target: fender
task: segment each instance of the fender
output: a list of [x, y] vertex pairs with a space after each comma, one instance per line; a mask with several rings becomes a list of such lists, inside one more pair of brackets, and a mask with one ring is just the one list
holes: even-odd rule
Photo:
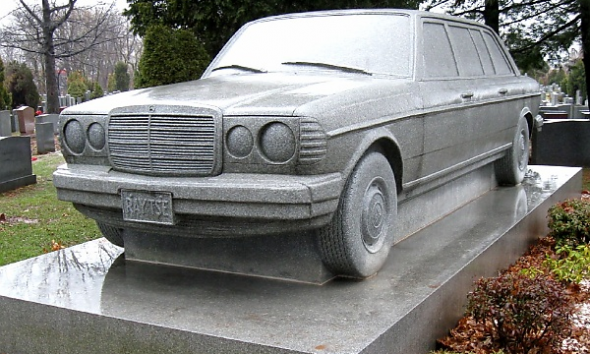
[[358, 146], [342, 173], [346, 180], [363, 155], [372, 150], [379, 149], [382, 151], [389, 162], [395, 177], [398, 194], [401, 190], [403, 173], [403, 161], [398, 141], [394, 135], [390, 131], [383, 127], [367, 132]]

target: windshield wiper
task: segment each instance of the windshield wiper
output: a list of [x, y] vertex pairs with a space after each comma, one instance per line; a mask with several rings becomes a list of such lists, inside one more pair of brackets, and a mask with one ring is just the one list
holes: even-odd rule
[[283, 62], [282, 65], [294, 65], [311, 66], [331, 69], [334, 70], [338, 70], [343, 72], [356, 73], [367, 75], [372, 75], [372, 73], [366, 71], [361, 69], [342, 66], [332, 64], [317, 62], [293, 61], [295, 62]]
[[232, 64], [234, 65], [229, 65], [217, 67], [212, 70], [212, 72], [215, 71], [225, 69], [235, 69], [239, 70], [252, 72], [257, 73], [267, 73], [267, 71], [260, 69], [244, 66], [236, 64]]

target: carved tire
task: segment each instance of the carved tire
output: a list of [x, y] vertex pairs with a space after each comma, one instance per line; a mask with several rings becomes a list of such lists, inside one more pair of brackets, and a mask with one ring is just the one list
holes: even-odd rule
[[322, 228], [318, 232], [319, 246], [324, 264], [336, 275], [358, 278], [365, 278], [374, 274], [382, 267], [386, 260], [393, 242], [395, 222], [397, 211], [397, 193], [394, 175], [386, 158], [380, 152], [370, 152], [363, 157], [356, 166], [348, 179], [340, 199], [338, 209], [330, 224]]
[[517, 185], [522, 182], [526, 173], [528, 166], [529, 144], [529, 129], [526, 119], [520, 118], [515, 135], [513, 139], [513, 143], [511, 148], [504, 157], [495, 163], [496, 178], [500, 185]]
[[109, 241], [115, 245], [120, 247], [124, 247], [124, 241], [122, 235], [122, 229], [118, 228], [99, 222], [97, 222], [97, 226], [105, 238]]

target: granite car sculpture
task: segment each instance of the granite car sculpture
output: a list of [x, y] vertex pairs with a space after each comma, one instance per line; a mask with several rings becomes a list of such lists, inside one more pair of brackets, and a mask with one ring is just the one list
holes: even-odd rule
[[493, 162], [498, 183], [515, 185], [521, 182], [527, 168], [529, 135], [539, 122], [536, 113], [540, 98], [538, 83], [520, 73], [498, 36], [482, 24], [433, 13], [393, 10], [351, 10], [295, 14], [262, 19], [248, 24], [237, 32], [212, 62], [200, 80], [137, 90], [94, 100], [65, 109], [60, 118], [62, 150], [67, 163], [53, 174], [59, 199], [72, 202], [79, 211], [96, 220], [106, 239], [123, 247], [125, 230], [132, 229], [158, 234], [194, 237], [238, 237], [315, 230], [323, 263], [335, 274], [366, 278], [380, 269], [389, 253], [395, 228], [398, 198], [412, 198], [478, 168]]

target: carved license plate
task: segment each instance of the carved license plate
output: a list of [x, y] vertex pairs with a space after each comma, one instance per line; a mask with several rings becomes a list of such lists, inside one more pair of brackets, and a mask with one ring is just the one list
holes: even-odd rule
[[175, 221], [172, 203], [172, 194], [167, 192], [156, 192], [127, 190], [121, 190], [123, 215], [123, 219], [127, 221], [161, 224], [166, 225], [174, 225]]

